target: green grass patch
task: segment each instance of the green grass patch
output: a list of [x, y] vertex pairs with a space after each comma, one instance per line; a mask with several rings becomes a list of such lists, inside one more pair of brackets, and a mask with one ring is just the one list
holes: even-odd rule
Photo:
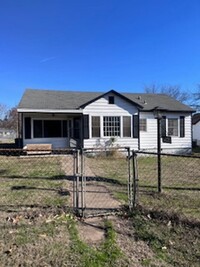
[[20, 178], [25, 177], [32, 177], [30, 178], [39, 177], [39, 178], [46, 177], [54, 177], [63, 175], [64, 173], [61, 168], [60, 158], [54, 157], [30, 157], [26, 156], [22, 157], [16, 156], [12, 156], [8, 157], [4, 156], [0, 156], [0, 172], [2, 177], [8, 177], [12, 178], [16, 177]]
[[106, 220], [105, 222], [105, 226], [106, 234], [105, 241], [97, 248], [93, 248], [87, 245], [82, 241], [79, 238], [78, 232], [74, 221], [70, 219], [68, 222], [68, 228], [70, 235], [72, 243], [71, 244], [71, 254], [75, 253], [76, 255], [76, 260], [78, 259], [79, 264], [78, 265], [78, 266], [87, 267], [93, 267], [116, 266], [118, 260], [124, 257], [123, 256], [123, 255], [116, 243], [116, 234], [110, 221]]

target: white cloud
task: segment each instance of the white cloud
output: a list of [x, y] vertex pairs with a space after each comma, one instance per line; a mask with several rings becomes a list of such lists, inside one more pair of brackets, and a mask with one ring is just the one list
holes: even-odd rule
[[40, 59], [40, 63], [44, 63], [48, 61], [50, 61], [56, 58], [54, 57], [47, 57], [49, 58], [45, 58], [41, 60]]

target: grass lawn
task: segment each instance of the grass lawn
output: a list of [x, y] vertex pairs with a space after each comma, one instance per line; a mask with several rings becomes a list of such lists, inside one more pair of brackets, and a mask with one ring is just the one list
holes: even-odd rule
[[[163, 190], [161, 194], [157, 193], [157, 159], [154, 157], [138, 157], [139, 192], [138, 201], [140, 206], [139, 210], [131, 214], [132, 230], [135, 234], [136, 239], [146, 242], [150, 248], [154, 251], [156, 258], [165, 261], [165, 266], [199, 266], [200, 252], [200, 163], [200, 158], [191, 158], [169, 157], [166, 156], [162, 158], [162, 186]], [[90, 159], [92, 164], [95, 174], [102, 177], [108, 177], [113, 180], [113, 184], [127, 184], [127, 162], [122, 158], [109, 158], [95, 159]], [[140, 262], [144, 266], [156, 266], [152, 259], [147, 257]], [[125, 193], [121, 196], [118, 190], [116, 196], [122, 199]]]
[[145, 207], [150, 209], [166, 211], [166, 213], [177, 213], [182, 216], [192, 219], [200, 220], [200, 158], [189, 158], [179, 157], [163, 156], [161, 162], [161, 168], [162, 194], [157, 194], [157, 159], [154, 157], [139, 157], [138, 160], [139, 189], [139, 204]]
[[[11, 157], [0, 156], [0, 179], [1, 183], [0, 192], [0, 248], [1, 266], [87, 266], [91, 267], [116, 266], [138, 266], [199, 266], [200, 253], [199, 249], [200, 245], [199, 208], [198, 161], [186, 160], [182, 162], [176, 160], [172, 162], [170, 158], [163, 159], [163, 194], [156, 194], [156, 162], [154, 158], [140, 158], [138, 163], [140, 184], [139, 202], [142, 208], [132, 213], [125, 211], [120, 217], [116, 216], [115, 219], [104, 217], [102, 227], [105, 232], [105, 238], [97, 245], [89, 244], [80, 238], [78, 228], [79, 223], [76, 218], [72, 216], [70, 208], [72, 195], [70, 183], [66, 178], [70, 176], [73, 168], [61, 157]], [[117, 157], [96, 158], [85, 158], [91, 172], [99, 178], [99, 182], [110, 189], [114, 197], [127, 204], [127, 191], [128, 163], [125, 157]], [[183, 217], [187, 218], [187, 224], [178, 219]], [[195, 168], [197, 175], [192, 175]]]
[[61, 156], [57, 157], [10, 157], [0, 156], [0, 180], [1, 184], [0, 191], [0, 248], [1, 266], [82, 266], [92, 267], [99, 266], [116, 266], [117, 262], [119, 266], [127, 262], [116, 243], [116, 234], [110, 221], [105, 219], [103, 227], [105, 232], [105, 237], [97, 248], [90, 246], [80, 239], [77, 227], [77, 221], [72, 215], [71, 206], [72, 190], [69, 182], [66, 178], [72, 174], [73, 166], [67, 163], [65, 158]]

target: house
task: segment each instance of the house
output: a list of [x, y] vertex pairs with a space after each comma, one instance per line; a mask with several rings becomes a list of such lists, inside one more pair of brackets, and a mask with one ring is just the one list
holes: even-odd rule
[[111, 144], [115, 146], [124, 147], [129, 147], [135, 150], [140, 150], [155, 151], [157, 148], [157, 142], [158, 138], [157, 131], [157, 120], [154, 114], [159, 111], [162, 118], [161, 120], [162, 130], [161, 147], [163, 152], [186, 152], [191, 151], [192, 143], [191, 119], [193, 110], [189, 107], [164, 94], [121, 93], [113, 90], [104, 93], [96, 92], [81, 92], [63, 91], [43, 90], [27, 89], [24, 93], [17, 109], [19, 118], [19, 137], [22, 141], [22, 147], [31, 144], [51, 144], [53, 148], [83, 147], [84, 148], [105, 147]]
[[16, 138], [16, 134], [15, 130], [3, 128], [0, 128], [0, 141], [2, 141], [2, 142], [6, 140], [14, 140]]
[[193, 136], [193, 142], [198, 146], [200, 146], [200, 113], [197, 113], [193, 115], [192, 120]]

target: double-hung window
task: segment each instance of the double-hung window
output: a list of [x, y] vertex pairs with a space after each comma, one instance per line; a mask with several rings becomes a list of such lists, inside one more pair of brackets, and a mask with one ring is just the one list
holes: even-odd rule
[[144, 118], [140, 118], [140, 131], [146, 132], [147, 130], [147, 120]]
[[178, 119], [176, 118], [169, 118], [168, 121], [168, 135], [171, 136], [178, 136]]
[[100, 117], [98, 116], [93, 116], [92, 119], [92, 137], [100, 137]]
[[131, 117], [129, 116], [123, 116], [123, 137], [131, 137]]

